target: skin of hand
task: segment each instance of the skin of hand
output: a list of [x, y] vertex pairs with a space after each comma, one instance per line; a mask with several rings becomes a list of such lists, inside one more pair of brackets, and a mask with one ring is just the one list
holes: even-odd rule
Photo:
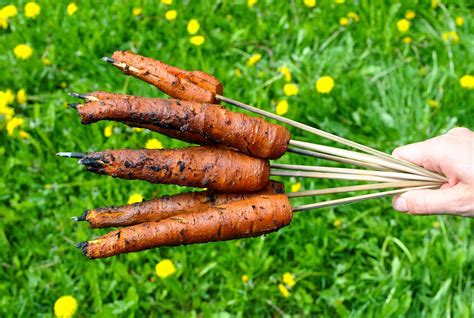
[[446, 134], [421, 142], [415, 143], [400, 147], [394, 150], [393, 155], [400, 158], [441, 174], [448, 178], [448, 182], [442, 185], [441, 189], [413, 190], [394, 197], [392, 204], [395, 209], [402, 212], [419, 215], [446, 214], [470, 217], [474, 217], [474, 132], [466, 128], [454, 128]]

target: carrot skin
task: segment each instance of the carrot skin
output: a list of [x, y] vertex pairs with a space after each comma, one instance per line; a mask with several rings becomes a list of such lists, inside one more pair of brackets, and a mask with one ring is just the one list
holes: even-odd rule
[[284, 187], [282, 183], [271, 180], [265, 189], [256, 192], [230, 193], [217, 192], [210, 190], [195, 192], [182, 193], [170, 196], [164, 196], [147, 201], [116, 207], [113, 206], [109, 207], [98, 208], [86, 211], [81, 217], [77, 218], [78, 221], [87, 221], [92, 228], [117, 227], [129, 226], [146, 222], [154, 222], [181, 214], [195, 211], [199, 211], [231, 202], [253, 197], [264, 194], [280, 194], [284, 193]]
[[87, 171], [124, 179], [134, 179], [145, 180], [152, 183], [174, 184], [186, 186], [205, 188], [226, 192], [241, 192], [258, 191], [264, 188], [269, 182], [269, 161], [251, 157], [231, 150], [205, 146], [187, 148], [150, 150], [149, 149], [135, 150], [126, 149], [122, 150], [109, 150], [87, 154], [78, 162], [85, 165]]
[[221, 241], [258, 236], [275, 231], [289, 224], [292, 218], [292, 211], [290, 203], [286, 195], [280, 194], [278, 195], [265, 195], [229, 203], [198, 212], [187, 213], [172, 217], [156, 222], [148, 222], [115, 230], [104, 235], [94, 240], [86, 242], [81, 245], [84, 254], [90, 259], [111, 257], [111, 256], [165, 246], [174, 246]]

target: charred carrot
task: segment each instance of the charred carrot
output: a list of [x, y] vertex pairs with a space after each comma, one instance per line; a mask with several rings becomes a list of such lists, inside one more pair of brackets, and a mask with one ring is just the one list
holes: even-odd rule
[[148, 222], [154, 222], [184, 213], [203, 210], [231, 202], [266, 194], [280, 194], [284, 193], [284, 187], [282, 183], [275, 181], [270, 181], [266, 188], [257, 192], [228, 193], [218, 192], [209, 190], [197, 192], [182, 193], [170, 196], [166, 196], [143, 202], [116, 207], [105, 207], [85, 211], [81, 217], [77, 218], [78, 221], [87, 221], [92, 228], [117, 227], [128, 226]]
[[108, 257], [125, 253], [134, 252], [164, 246], [172, 246], [221, 241], [257, 236], [272, 232], [289, 224], [292, 218], [292, 208], [286, 195], [280, 194], [278, 195], [262, 195], [247, 199], [232, 202], [198, 212], [185, 213], [155, 222], [148, 222], [115, 230], [94, 240], [77, 244], [86, 256], [91, 259]]
[[[112, 98], [108, 92], [109, 98], [77, 105], [76, 108], [83, 124], [88, 124], [103, 120], [113, 120], [128, 123], [138, 123], [142, 125], [151, 125], [162, 128], [176, 130], [201, 136], [209, 143], [223, 144], [255, 157], [267, 159], [275, 159], [280, 157], [286, 152], [291, 135], [288, 130], [282, 126], [272, 124], [259, 117], [253, 117], [243, 114], [230, 111], [218, 105], [190, 102], [171, 99], [150, 98], [124, 95], [116, 95]], [[90, 93], [100, 96], [105, 93]]]
[[245, 192], [262, 190], [268, 183], [270, 170], [268, 161], [248, 156], [235, 151], [205, 146], [174, 149], [144, 150], [109, 150], [87, 154], [78, 161], [84, 165], [88, 171], [120, 178], [145, 180], [154, 183], [174, 184], [188, 186], [207, 188], [224, 192]]

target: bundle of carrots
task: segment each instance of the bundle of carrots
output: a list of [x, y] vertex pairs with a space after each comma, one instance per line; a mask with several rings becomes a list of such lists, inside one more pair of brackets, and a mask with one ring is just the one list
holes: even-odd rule
[[[125, 73], [148, 82], [175, 99], [149, 98], [104, 92], [96, 92], [84, 94], [70, 93], [71, 96], [83, 99], [82, 104], [70, 104], [78, 113], [83, 125], [105, 120], [117, 121], [130, 126], [145, 128], [167, 136], [200, 145], [181, 149], [139, 150], [108, 150], [90, 153], [60, 152], [59, 156], [75, 158], [89, 171], [120, 178], [145, 180], [149, 182], [206, 188], [208, 190], [160, 197], [149, 201], [117, 207], [107, 207], [88, 210], [74, 221], [87, 221], [92, 228], [119, 227], [99, 238], [77, 244], [88, 258], [101, 258], [158, 247], [228, 240], [262, 235], [279, 229], [290, 224], [294, 212], [356, 202], [363, 200], [387, 196], [413, 189], [437, 188], [446, 181], [445, 177], [368, 147], [223, 96], [223, 86], [219, 80], [201, 71], [187, 71], [126, 51], [116, 51], [111, 58], [102, 58]], [[285, 194], [283, 183], [270, 180], [270, 176], [288, 176], [366, 181], [374, 183]], [[290, 133], [285, 127], [268, 122], [263, 119], [231, 111], [221, 106], [218, 102], [225, 102], [356, 149], [362, 152], [350, 151], [291, 139]], [[281, 164], [270, 164], [269, 159], [277, 159], [287, 152], [329, 160], [365, 168], [357, 169]], [[292, 207], [289, 198], [367, 190], [389, 189], [393, 190]]]

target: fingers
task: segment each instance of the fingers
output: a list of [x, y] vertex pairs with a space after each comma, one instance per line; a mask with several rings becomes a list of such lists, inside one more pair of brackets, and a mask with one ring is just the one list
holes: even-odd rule
[[410, 191], [394, 197], [392, 204], [395, 209], [401, 212], [408, 212], [412, 214], [423, 214], [427, 215], [432, 214], [456, 214], [460, 212], [458, 208], [460, 203], [464, 201], [460, 192], [453, 188], [446, 188], [448, 189], [430, 190], [420, 190]]
[[449, 134], [461, 136], [466, 136], [471, 135], [469, 134], [473, 132], [469, 129], [464, 127], [457, 127], [452, 129], [447, 133]]
[[439, 163], [445, 159], [446, 155], [446, 144], [443, 140], [443, 136], [439, 136], [422, 142], [415, 143], [400, 147], [396, 148], [393, 152], [393, 156], [400, 158], [418, 165], [430, 170], [442, 173]]

